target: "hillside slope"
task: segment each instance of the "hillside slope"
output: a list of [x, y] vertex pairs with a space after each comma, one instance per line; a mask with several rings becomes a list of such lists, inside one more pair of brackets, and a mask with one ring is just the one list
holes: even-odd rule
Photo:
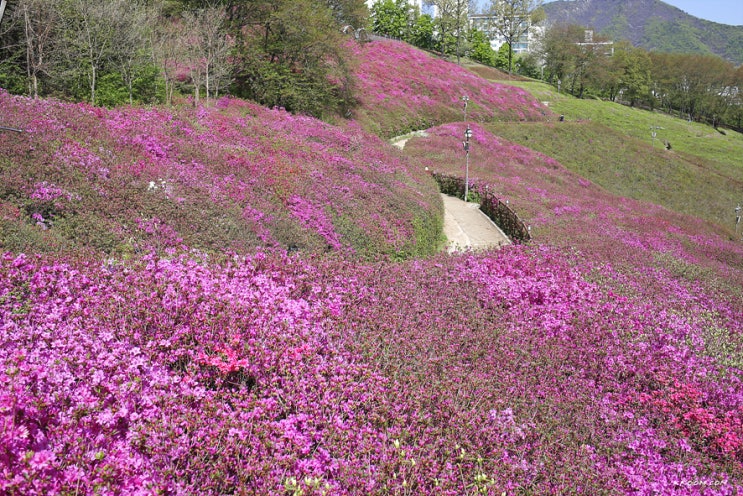
[[[360, 249], [330, 214], [339, 212], [369, 237], [397, 231], [417, 212], [432, 212], [424, 166], [460, 176], [464, 165], [461, 121], [441, 123], [407, 142], [404, 155], [349, 121], [342, 129], [235, 100], [223, 100], [219, 109], [123, 109], [112, 111], [0, 96], [2, 119], [27, 131], [21, 136], [0, 135], [3, 235], [12, 230], [33, 249], [29, 236], [78, 243], [56, 231], [90, 207], [113, 217], [93, 216], [104, 224], [92, 239], [131, 235], [143, 249], [89, 257], [75, 244], [63, 255], [8, 252], [0, 257], [0, 438], [0, 493], [12, 495], [81, 494], [329, 495], [618, 494], [730, 495], [743, 493], [743, 246], [706, 222], [653, 204], [615, 196], [549, 156], [498, 136], [492, 116], [472, 123], [471, 176], [497, 193], [533, 226], [534, 241], [484, 253], [441, 254], [409, 260], [359, 260]], [[167, 226], [213, 226], [225, 246], [180, 253], [170, 230], [136, 220], [182, 204]], [[253, 237], [267, 242], [247, 255], [235, 255], [241, 236], [231, 238], [211, 212], [229, 210], [231, 202], [248, 211]], [[298, 255], [284, 253], [284, 232], [271, 215], [292, 225], [289, 232], [309, 243]], [[363, 94], [369, 112], [392, 117], [388, 101]], [[449, 92], [421, 90], [457, 112], [456, 87]], [[378, 128], [390, 130], [407, 125], [401, 114]], [[334, 240], [341, 244], [333, 256], [314, 256]], [[473, 90], [493, 88], [489, 82], [473, 79]], [[386, 64], [400, 64], [396, 46]], [[202, 232], [192, 242], [210, 243]]]
[[365, 129], [387, 138], [451, 121], [462, 120], [464, 107], [462, 97], [466, 95], [469, 99], [468, 118], [475, 122], [508, 121], [544, 121], [550, 112], [526, 91], [502, 84], [488, 81], [479, 77], [457, 64], [446, 61], [401, 42], [389, 41], [376, 41], [360, 45], [354, 44], [352, 48], [358, 60], [356, 71], [360, 104], [353, 116]]
[[213, 109], [124, 108], [113, 110], [27, 99], [2, 93], [0, 97], [0, 122], [22, 129], [24, 133], [0, 133], [0, 222], [3, 228], [0, 248], [17, 251], [71, 251], [87, 249], [119, 256], [150, 249], [194, 249], [243, 252], [257, 247], [317, 251], [346, 251], [364, 255], [386, 254], [398, 256], [422, 255], [438, 250], [442, 204], [429, 177], [375, 137], [350, 124], [343, 130], [320, 121], [225, 98]]
[[733, 26], [716, 23], [694, 17], [675, 7], [658, 0], [581, 0], [575, 1], [559, 0], [554, 2], [546, 3], [544, 7], [549, 22], [578, 24], [593, 29], [615, 40], [627, 39], [634, 45], [648, 49], [669, 52], [714, 54], [738, 64], [743, 64], [743, 26]]

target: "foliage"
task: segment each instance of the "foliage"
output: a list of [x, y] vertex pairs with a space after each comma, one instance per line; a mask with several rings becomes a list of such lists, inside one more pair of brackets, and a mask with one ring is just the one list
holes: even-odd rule
[[471, 47], [470, 58], [485, 65], [500, 67], [496, 62], [496, 52], [491, 48], [490, 42], [484, 32], [474, 29], [469, 32], [469, 43]]
[[435, 34], [435, 23], [431, 16], [427, 14], [424, 14], [417, 17], [412, 27], [411, 33], [408, 41], [415, 46], [428, 51], [437, 50], [440, 45], [436, 39]]
[[741, 118], [740, 78], [732, 64], [714, 55], [674, 54], [659, 52], [649, 52], [625, 42], [608, 42], [605, 38], [597, 37], [590, 43], [584, 42], [584, 29], [576, 25], [555, 26], [546, 33], [540, 54], [545, 59], [544, 76], [546, 80], [579, 97], [589, 94], [627, 103], [632, 106], [639, 105], [653, 109], [659, 107], [670, 113], [675, 112], [689, 119], [707, 122], [716, 127], [722, 124], [740, 128]]
[[356, 76], [361, 97], [359, 106], [354, 115], [361, 125], [378, 135], [388, 138], [448, 121], [463, 119], [462, 96], [468, 95], [470, 99], [468, 110], [469, 118], [480, 122], [496, 120], [544, 120], [546, 111], [539, 102], [522, 90], [486, 81], [457, 65], [432, 56], [399, 42], [372, 42], [362, 46], [356, 45], [351, 46], [359, 61]]
[[523, 35], [527, 33], [532, 24], [532, 20], [537, 21], [541, 20], [543, 16], [543, 12], [541, 8], [542, 0], [492, 0], [488, 10], [492, 19], [490, 29], [504, 39], [508, 49], [508, 67], [509, 74], [513, 69], [513, 46]]
[[[21, 0], [13, 9], [12, 28], [3, 39], [3, 53], [18, 63], [5, 77], [7, 89], [18, 89], [17, 79], [26, 78], [25, 91], [32, 96], [56, 95], [69, 99], [112, 105], [121, 101], [121, 91], [128, 92], [129, 103], [150, 102], [160, 87], [164, 86], [164, 101], [170, 105], [179, 92], [193, 93], [195, 105], [205, 96], [207, 106], [212, 98], [228, 92], [250, 98], [264, 105], [282, 107], [294, 112], [319, 116], [345, 114], [354, 104], [352, 84], [340, 27], [351, 21], [361, 28], [366, 21], [366, 7], [361, 0], [326, 1], [322, 0], [280, 1], [255, 0], [214, 2], [167, 2], [80, 0]], [[160, 80], [143, 87], [154, 65], [160, 69]]]
[[370, 17], [372, 29], [375, 33], [399, 39], [408, 39], [411, 35], [411, 28], [417, 13], [407, 0], [381, 0], [374, 3], [371, 10]]
[[237, 40], [236, 46], [238, 71], [233, 88], [233, 93], [271, 107], [281, 107], [289, 111], [321, 117], [327, 112], [345, 114], [353, 105], [351, 70], [346, 61], [346, 54], [340, 29], [328, 5], [317, 0], [268, 2], [262, 0], [239, 5], [230, 11], [233, 34]]
[[[68, 257], [14, 253], [0, 255], [0, 418], [0, 492], [7, 494], [414, 494], [635, 494], [726, 495], [743, 492], [743, 375], [743, 247], [710, 223], [651, 204], [613, 195], [551, 157], [493, 134], [494, 120], [541, 120], [554, 116], [522, 90], [496, 85], [399, 43], [371, 43], [355, 52], [371, 61], [358, 67], [365, 113], [382, 116], [380, 128], [388, 131], [410, 124], [392, 101], [427, 103], [419, 118], [453, 119], [409, 141], [402, 155], [349, 121], [342, 128], [233, 99], [220, 99], [216, 108], [125, 108], [113, 110], [0, 95], [0, 121], [25, 129], [23, 135], [0, 133], [0, 227], [13, 248], [63, 250], [83, 235], [108, 245], [107, 233], [124, 246], [110, 256], [71, 247]], [[352, 251], [420, 255], [418, 242], [433, 248], [440, 233], [438, 194], [422, 167], [461, 176], [461, 89], [471, 97], [471, 173], [532, 225], [533, 244], [494, 251], [402, 261], [361, 261]], [[278, 253], [297, 239], [318, 250], [341, 245], [336, 258]], [[737, 171], [733, 143], [718, 166]], [[560, 103], [578, 114], [588, 102], [561, 97]], [[558, 132], [570, 122], [530, 124]], [[606, 152], [594, 162], [610, 168], [613, 154]]]
[[[31, 237], [24, 251], [44, 250], [45, 237], [63, 251], [88, 248], [123, 257], [128, 251], [183, 249], [250, 251], [258, 246], [323, 252], [327, 249], [371, 257], [401, 253], [422, 256], [437, 251], [441, 204], [432, 181], [416, 166], [378, 148], [381, 141], [352, 125], [344, 130], [315, 121], [232, 99], [221, 99], [217, 109], [167, 111], [162, 109], [124, 108], [110, 111], [84, 106], [30, 100], [1, 94], [0, 122], [24, 129], [22, 134], [0, 133], [0, 175], [3, 185], [0, 196], [6, 208], [19, 212], [11, 216], [13, 223], [30, 225], [45, 233], [36, 249]], [[5, 229], [0, 241], [6, 248], [20, 243], [7, 239]], [[417, 245], [416, 236], [430, 244]], [[92, 241], [105, 236], [106, 242]]]
[[[743, 148], [743, 136], [733, 132], [723, 135], [705, 125], [689, 122], [659, 113], [640, 110], [613, 103], [594, 100], [580, 100], [564, 95], [558, 95], [555, 90], [541, 83], [518, 83], [549, 104], [554, 111], [566, 115], [566, 122], [539, 126], [499, 124], [492, 129], [498, 135], [551, 156], [574, 172], [618, 195], [665, 206], [672, 210], [694, 216], [719, 226], [732, 229], [733, 208], [740, 199], [739, 178], [742, 171], [737, 158]], [[671, 143], [672, 149], [666, 150], [662, 143]], [[651, 137], [654, 129], [656, 138]]]

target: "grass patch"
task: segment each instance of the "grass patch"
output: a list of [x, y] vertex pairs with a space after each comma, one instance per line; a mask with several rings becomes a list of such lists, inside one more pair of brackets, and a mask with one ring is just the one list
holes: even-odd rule
[[[743, 135], [731, 131], [724, 135], [705, 125], [687, 122], [664, 114], [631, 108], [613, 103], [594, 100], [580, 100], [557, 92], [545, 83], [517, 82], [511, 83], [527, 89], [556, 112], [566, 116], [566, 122], [534, 123], [501, 122], [488, 126], [494, 133], [555, 158], [568, 168], [616, 194], [653, 203], [721, 225], [727, 230], [733, 230], [733, 209], [740, 200], [743, 189]], [[651, 136], [651, 126], [659, 126], [654, 143]], [[663, 140], [671, 142], [671, 151], [663, 147]]]

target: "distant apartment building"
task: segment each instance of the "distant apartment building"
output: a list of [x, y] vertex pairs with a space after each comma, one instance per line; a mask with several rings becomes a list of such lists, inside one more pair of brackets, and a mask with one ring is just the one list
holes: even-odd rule
[[[495, 19], [492, 14], [477, 14], [469, 16], [470, 27], [478, 30], [484, 32], [489, 39], [493, 50], [497, 51], [506, 43], [506, 39], [493, 27]], [[521, 21], [524, 34], [517, 40], [512, 43], [512, 48], [514, 53], [519, 54], [526, 53], [534, 49], [537, 39], [543, 35], [545, 28], [541, 25], [533, 25], [530, 19], [525, 19]]]
[[[409, 4], [416, 6], [421, 14], [427, 14], [432, 17], [436, 17], [437, 13], [437, 8], [432, 1], [428, 0], [408, 0]], [[371, 9], [374, 4], [384, 0], [366, 0], [367, 6]]]

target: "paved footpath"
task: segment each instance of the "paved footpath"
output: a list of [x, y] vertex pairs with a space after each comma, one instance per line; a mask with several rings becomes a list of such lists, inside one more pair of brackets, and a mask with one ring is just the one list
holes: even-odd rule
[[[478, 204], [466, 203], [458, 198], [442, 194], [445, 212], [444, 225], [444, 233], [448, 240], [446, 249], [450, 252], [463, 251], [469, 249], [476, 250], [492, 248], [510, 244], [510, 241], [497, 225], [490, 220], [479, 208]], [[426, 136], [425, 132], [420, 131], [389, 140], [396, 146], [403, 150], [408, 139], [415, 136]]]
[[447, 248], [449, 252], [461, 251], [469, 249], [475, 250], [492, 248], [510, 244], [510, 241], [496, 224], [491, 221], [483, 212], [479, 210], [479, 205], [474, 203], [466, 203], [458, 198], [442, 194], [445, 212], [444, 225], [444, 233], [448, 239]]

